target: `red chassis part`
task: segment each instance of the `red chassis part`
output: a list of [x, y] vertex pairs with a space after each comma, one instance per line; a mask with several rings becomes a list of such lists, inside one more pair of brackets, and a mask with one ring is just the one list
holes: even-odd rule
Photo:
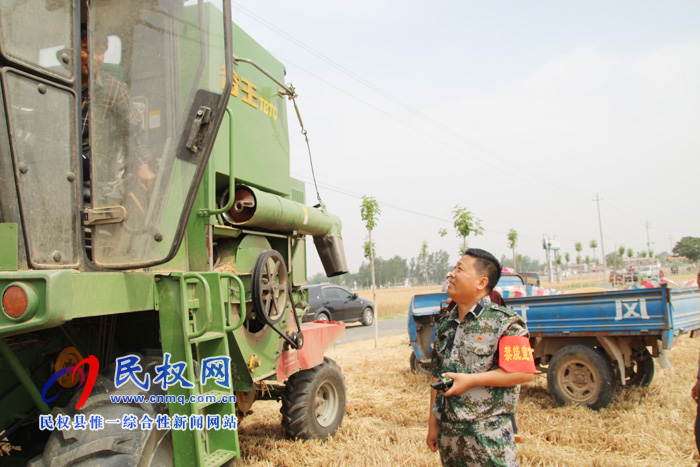
[[293, 374], [300, 370], [312, 368], [323, 363], [325, 349], [337, 339], [345, 335], [345, 323], [333, 321], [315, 321], [301, 324], [301, 330], [304, 337], [303, 347], [300, 350], [290, 349], [283, 351], [281, 356], [277, 374], [277, 379], [280, 383]]

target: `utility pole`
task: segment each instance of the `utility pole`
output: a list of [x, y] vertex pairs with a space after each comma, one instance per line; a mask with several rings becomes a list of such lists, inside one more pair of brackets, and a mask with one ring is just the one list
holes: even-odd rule
[[672, 245], [673, 237], [671, 236], [669, 236], [669, 255], [672, 255], [673, 253], [672, 249], [673, 251]]
[[645, 225], [646, 226], [647, 238], [647, 251], [649, 259], [651, 260], [651, 254], [649, 238], [649, 228], [650, 226], [648, 220]]
[[603, 261], [603, 277], [606, 282], [607, 280], [607, 263], [605, 254], [604, 245], [602, 225], [600, 211], [599, 203], [600, 199], [597, 192], [595, 200], [597, 204], [597, 209], [599, 224], [600, 235], [601, 245], [601, 249]]

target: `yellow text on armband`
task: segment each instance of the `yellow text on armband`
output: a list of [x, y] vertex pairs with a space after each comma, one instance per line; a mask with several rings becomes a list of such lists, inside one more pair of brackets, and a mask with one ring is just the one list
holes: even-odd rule
[[530, 361], [535, 359], [532, 356], [531, 349], [526, 346], [519, 346], [504, 346], [504, 356], [505, 361]]

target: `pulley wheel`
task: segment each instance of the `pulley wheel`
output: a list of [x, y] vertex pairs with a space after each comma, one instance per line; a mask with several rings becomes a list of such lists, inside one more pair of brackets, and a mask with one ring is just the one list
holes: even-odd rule
[[288, 295], [287, 272], [284, 260], [276, 250], [264, 250], [257, 258], [252, 272], [251, 287], [253, 305], [258, 320], [271, 326], [277, 323], [283, 318], [287, 303]]

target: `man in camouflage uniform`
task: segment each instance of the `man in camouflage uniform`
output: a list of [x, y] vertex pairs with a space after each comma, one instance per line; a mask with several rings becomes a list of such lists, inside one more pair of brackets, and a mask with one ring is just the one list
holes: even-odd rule
[[449, 284], [447, 293], [457, 305], [439, 322], [432, 357], [431, 372], [435, 383], [441, 376], [454, 378], [453, 388], [438, 394], [435, 389], [431, 389], [431, 408], [427, 444], [433, 452], [439, 449], [443, 466], [518, 466], [511, 417], [514, 413], [519, 394], [520, 384], [534, 379], [535, 367], [525, 324], [517, 313], [489, 301], [487, 297], [500, 278], [501, 266], [494, 256], [484, 250], [468, 249], [448, 276]]

